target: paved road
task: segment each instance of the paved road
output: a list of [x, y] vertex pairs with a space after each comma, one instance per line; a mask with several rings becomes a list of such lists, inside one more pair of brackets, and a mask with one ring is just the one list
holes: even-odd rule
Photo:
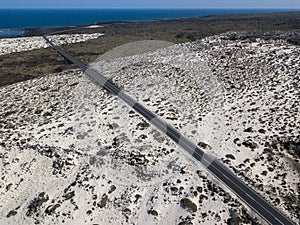
[[207, 153], [202, 149], [197, 146], [184, 136], [176, 129], [136, 101], [121, 90], [110, 81], [100, 74], [92, 69], [88, 68], [88, 66], [73, 57], [54, 44], [45, 36], [43, 36], [47, 43], [60, 54], [83, 70], [86, 74], [96, 81], [98, 84], [111, 93], [117, 96], [145, 118], [160, 131], [165, 134], [184, 150], [193, 156], [194, 160], [201, 163], [208, 171], [224, 184], [246, 204], [268, 223], [274, 225], [293, 225], [293, 222], [259, 195], [231, 172], [227, 167], [214, 157]]

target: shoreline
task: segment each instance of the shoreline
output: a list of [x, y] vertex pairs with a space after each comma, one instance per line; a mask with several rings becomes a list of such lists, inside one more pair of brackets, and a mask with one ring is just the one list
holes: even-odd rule
[[[45, 44], [41, 36], [23, 37], [19, 43], [13, 39], [0, 40], [4, 50], [10, 47], [18, 49], [23, 45], [24, 51], [0, 55], [0, 134], [0, 165], [2, 177], [0, 188], [0, 224], [55, 224], [70, 223], [86, 224], [88, 220], [95, 224], [109, 224], [112, 220], [118, 224], [247, 224], [263, 224], [261, 220], [233, 194], [205, 171], [183, 156], [177, 146], [151, 127], [148, 123], [101, 88], [94, 84], [80, 71], [51, 49], [29, 49], [36, 38]], [[228, 166], [242, 180], [295, 222], [299, 223], [299, 165], [300, 156], [299, 117], [299, 88], [300, 16], [290, 15], [256, 16], [208, 18], [140, 23], [115, 23], [82, 29], [80, 34], [70, 32], [59, 36], [56, 41], [62, 43], [63, 49], [85, 63], [94, 62], [106, 53], [113, 56], [113, 60], [98, 65], [113, 82], [131, 96], [165, 119]], [[163, 40], [179, 44], [148, 53], [138, 55], [134, 49], [143, 40]], [[82, 38], [88, 31], [90, 36], [100, 33], [105, 35], [79, 43], [72, 43], [72, 38]], [[128, 54], [122, 58], [113, 50], [127, 43]], [[35, 32], [47, 32], [41, 29]]]
[[[0, 39], [9, 38], [28, 37], [42, 35], [52, 32], [66, 30], [74, 28], [79, 28], [77, 29], [84, 28], [89, 26], [98, 25], [111, 25], [123, 23], [127, 24], [142, 23], [149, 24], [147, 23], [166, 22], [173, 22], [171, 21], [184, 22], [205, 19], [217, 19], [222, 18], [227, 19], [239, 17], [256, 16], [256, 17], [265, 16], [275, 15], [290, 14], [300, 14], [300, 9], [294, 11], [267, 12], [258, 13], [260, 12], [247, 13], [217, 14], [206, 15], [192, 17], [170, 18], [163, 19], [143, 20], [127, 20], [113, 21], [97, 22], [84, 24], [80, 25], [60, 26], [55, 26], [35, 27], [29, 28], [31, 27], [17, 28], [0, 28], [0, 32], [4, 30], [15, 32], [21, 32], [22, 34], [13, 36], [9, 35], [5, 36], [1, 36], [1, 32], [0, 35]], [[239, 9], [242, 10], [244, 9]]]
[[[275, 15], [281, 16], [285, 14], [291, 15], [294, 14], [298, 14], [300, 17], [300, 11], [294, 11], [290, 12], [278, 12], [262, 13], [230, 14], [218, 14], [214, 15], [200, 16], [188, 18], [161, 19], [149, 21], [117, 21], [103, 22], [99, 22], [92, 24], [81, 25], [69, 26], [56, 27], [26, 28], [22, 28], [25, 34], [21, 37], [27, 37], [39, 35], [42, 35], [53, 32], [62, 31], [66, 29], [68, 34], [68, 29], [77, 28], [79, 29], [94, 25], [99, 25], [103, 26], [108, 25], [112, 26], [120, 24], [133, 24], [131, 25], [138, 24], [166, 23], [179, 22], [177, 23], [184, 22], [190, 22], [199, 21], [207, 19], [212, 20], [217, 19], [215, 20], [226, 19], [235, 19], [247, 17], [258, 17], [271, 16]], [[75, 32], [80, 32], [80, 30], [79, 30]]]

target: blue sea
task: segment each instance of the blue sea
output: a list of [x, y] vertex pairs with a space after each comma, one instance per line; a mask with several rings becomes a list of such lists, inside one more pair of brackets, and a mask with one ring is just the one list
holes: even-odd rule
[[24, 33], [23, 28], [37, 28], [60, 27], [94, 24], [100, 22], [129, 21], [145, 21], [160, 20], [180, 18], [188, 18], [205, 16], [223, 14], [234, 14], [257, 13], [279, 12], [294, 11], [300, 11], [293, 9], [218, 9], [0, 9], [0, 38], [20, 36]]

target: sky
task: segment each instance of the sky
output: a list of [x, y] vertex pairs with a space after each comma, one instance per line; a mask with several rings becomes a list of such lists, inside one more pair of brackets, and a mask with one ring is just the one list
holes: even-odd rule
[[290, 9], [295, 8], [300, 9], [300, 0], [46, 0], [48, 1], [40, 0], [0, 0], [0, 8], [288, 8]]

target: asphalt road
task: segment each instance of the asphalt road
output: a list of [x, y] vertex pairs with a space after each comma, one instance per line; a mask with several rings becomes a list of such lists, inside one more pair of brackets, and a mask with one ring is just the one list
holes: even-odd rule
[[200, 162], [207, 170], [239, 197], [243, 202], [251, 208], [262, 218], [268, 223], [274, 225], [293, 225], [294, 223], [287, 217], [274, 207], [262, 197], [249, 187], [235, 175], [227, 167], [214, 157], [207, 153], [202, 149], [197, 146], [184, 136], [176, 129], [136, 101], [126, 94], [110, 81], [100, 74], [75, 58], [68, 53], [64, 51], [53, 43], [45, 36], [43, 36], [47, 43], [60, 54], [65, 58], [76, 65], [107, 91], [117, 96], [150, 122], [154, 126], [160, 131], [166, 135], [184, 150], [192, 156], [196, 162]]

